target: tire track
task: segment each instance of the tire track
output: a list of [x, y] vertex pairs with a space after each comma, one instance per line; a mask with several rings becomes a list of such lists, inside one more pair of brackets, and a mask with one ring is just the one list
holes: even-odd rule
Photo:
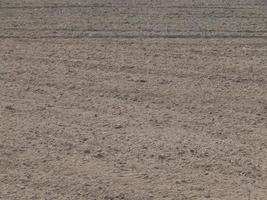
[[196, 35], [91, 35], [67, 36], [54, 36], [56, 35], [50, 36], [40, 36], [32, 37], [24, 35], [22, 36], [8, 36], [0, 35], [0, 39], [81, 39], [85, 38], [96, 39], [106, 38], [123, 39], [136, 39], [140, 38], [149, 39], [252, 39], [250, 38], [259, 39], [267, 39], [267, 35], [216, 35], [205, 35], [200, 34]]
[[147, 8], [164, 9], [169, 8], [188, 9], [215, 9], [234, 10], [240, 10], [255, 9], [255, 7], [259, 6], [263, 6], [261, 5], [256, 5], [249, 7], [238, 7], [218, 6], [191, 6], [193, 7], [187, 6], [138, 6], [134, 7], [130, 5], [115, 5], [117, 6], [111, 5], [59, 5], [57, 6], [12, 6], [0, 7], [0, 9], [50, 9], [75, 8]]
[[[45, 28], [38, 29], [24, 28], [2, 28], [4, 29], [0, 29], [0, 31], [6, 31], [8, 30], [21, 32], [26, 31], [57, 31], [76, 32], [114, 32], [112, 33], [119, 32], [140, 32], [140, 30], [132, 29], [94, 29], [96, 28], [88, 29], [82, 29], [62, 28], [57, 28], [53, 29]], [[176, 30], [168, 29], [168, 32], [190, 32], [197, 33], [195, 32], [208, 33], [214, 33], [218, 32], [227, 33], [267, 33], [267, 30], [258, 30], [254, 31], [250, 30], [228, 30], [218, 31], [214, 29], [198, 31], [192, 29], [186, 30]], [[142, 33], [147, 32], [151, 32], [162, 33], [165, 31], [154, 29], [142, 29], [141, 31]]]

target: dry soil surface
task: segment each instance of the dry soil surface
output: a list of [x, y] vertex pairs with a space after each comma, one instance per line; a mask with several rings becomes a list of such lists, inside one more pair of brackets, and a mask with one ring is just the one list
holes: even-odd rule
[[178, 0], [111, 0], [0, 0], [0, 200], [191, 200], [267, 200], [267, 1], [265, 0]]

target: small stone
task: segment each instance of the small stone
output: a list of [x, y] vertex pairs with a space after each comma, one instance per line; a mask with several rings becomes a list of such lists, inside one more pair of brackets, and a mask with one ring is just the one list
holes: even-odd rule
[[119, 129], [123, 128], [124, 127], [120, 124], [116, 124], [114, 127], [114, 128]]
[[103, 198], [106, 200], [113, 200], [115, 198], [111, 196], [109, 196], [108, 195]]
[[166, 156], [161, 154], [161, 155], [158, 156], [158, 158], [163, 160], [166, 159]]
[[9, 105], [5, 106], [6, 109], [10, 111], [15, 111], [15, 107], [14, 109], [13, 105]]
[[148, 147], [144, 145], [141, 147], [144, 149], [148, 149]]
[[88, 148], [87, 150], [84, 150], [85, 155], [86, 154], [89, 154], [91, 152]]
[[195, 152], [195, 150], [191, 149], [190, 151], [193, 155]]
[[148, 179], [149, 178], [148, 174], [144, 174], [143, 177], [144, 179]]
[[122, 193], [121, 193], [115, 197], [118, 199], [125, 199], [125, 195]]
[[103, 158], [105, 156], [101, 153], [98, 153], [93, 156], [96, 158]]
[[148, 82], [146, 80], [142, 79], [140, 79], [139, 82], [143, 83]]
[[155, 196], [154, 195], [150, 193], [150, 194], [147, 195], [151, 198]]

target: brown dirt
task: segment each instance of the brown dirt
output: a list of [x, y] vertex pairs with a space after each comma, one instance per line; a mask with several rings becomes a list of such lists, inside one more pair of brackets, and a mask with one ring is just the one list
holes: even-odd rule
[[266, 2], [262, 0], [223, 1], [219, 0], [186, 1], [164, 0], [117, 1], [25, 0], [0, 1], [0, 199], [7, 200], [51, 199], [100, 200], [198, 200], [202, 199], [221, 200], [267, 200], [267, 23]]

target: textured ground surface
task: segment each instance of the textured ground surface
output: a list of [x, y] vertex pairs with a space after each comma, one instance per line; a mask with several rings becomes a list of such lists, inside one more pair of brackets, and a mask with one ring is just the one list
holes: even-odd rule
[[237, 1], [207, 0], [196, 1], [154, 0], [147, 1], [67, 0], [0, 0], [0, 200], [55, 200], [155, 200], [267, 200], [267, 194], [267, 6], [265, 0], [241, 0]]

